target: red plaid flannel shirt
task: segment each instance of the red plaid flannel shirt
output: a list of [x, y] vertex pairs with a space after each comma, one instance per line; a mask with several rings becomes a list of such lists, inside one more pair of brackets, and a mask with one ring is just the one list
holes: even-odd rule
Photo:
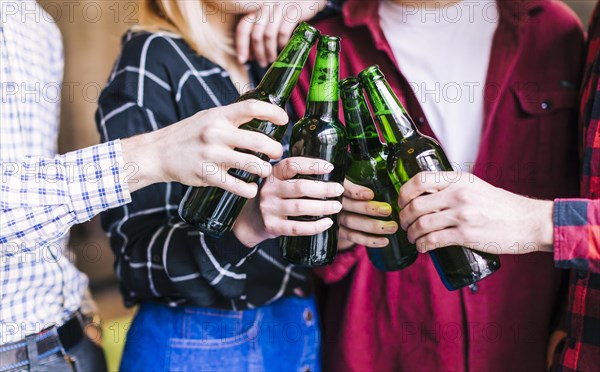
[[557, 370], [562, 371], [589, 371], [600, 370], [600, 84], [600, 5], [597, 5], [590, 24], [587, 63], [583, 84], [581, 111], [582, 156], [583, 162], [581, 185], [581, 195], [584, 199], [555, 200], [554, 213], [554, 244], [556, 267], [572, 269], [569, 296], [569, 302], [566, 318], [568, 337]]

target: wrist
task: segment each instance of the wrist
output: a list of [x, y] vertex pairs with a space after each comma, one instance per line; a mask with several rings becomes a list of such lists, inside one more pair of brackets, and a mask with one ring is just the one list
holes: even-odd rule
[[257, 231], [247, 224], [242, 221], [236, 221], [236, 222], [232, 230], [233, 233], [240, 242], [245, 246], [249, 248], [252, 248], [259, 244], [267, 239], [254, 231]]
[[121, 140], [122, 151], [125, 169], [134, 170], [133, 172], [128, 172], [127, 182], [131, 192], [138, 190], [158, 182], [166, 182], [161, 171], [161, 157], [156, 155], [163, 153], [157, 146], [161, 143], [156, 140], [155, 132], [144, 134]]
[[539, 248], [539, 251], [546, 252], [553, 252], [554, 237], [553, 236], [553, 217], [554, 201], [538, 201], [539, 205], [535, 209], [535, 222], [534, 231], [536, 235], [536, 242]]
[[263, 233], [265, 229], [262, 223], [262, 219], [258, 216], [253, 216], [252, 209], [253, 209], [254, 199], [247, 202], [235, 223], [232, 230], [233, 233], [239, 241], [247, 247], [251, 248], [270, 238]]

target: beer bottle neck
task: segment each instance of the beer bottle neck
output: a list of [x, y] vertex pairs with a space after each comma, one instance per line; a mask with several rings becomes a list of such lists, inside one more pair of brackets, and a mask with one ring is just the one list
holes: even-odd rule
[[338, 113], [339, 97], [338, 87], [339, 81], [339, 40], [336, 38], [324, 36], [319, 43], [315, 64], [312, 75], [310, 87], [307, 102], [306, 116], [314, 117], [337, 118]]
[[403, 139], [410, 137], [418, 133], [415, 125], [410, 117], [389, 85], [383, 77], [375, 76], [375, 78], [365, 78], [363, 82], [364, 85], [373, 107], [375, 118], [380, 127], [383, 136], [386, 142], [390, 145], [396, 144]]
[[342, 94], [342, 100], [347, 134], [351, 153], [355, 156], [364, 159], [373, 157], [383, 149], [383, 145], [380, 140], [374, 123], [368, 108], [362, 91], [362, 87], [357, 83], [349, 87], [345, 86], [350, 84], [348, 78], [341, 84]]
[[308, 58], [311, 49], [317, 39], [319, 34], [317, 30], [306, 24], [302, 23], [296, 30], [286, 46], [279, 55], [277, 59], [271, 66], [256, 89], [270, 96], [273, 103], [283, 106], [290, 98], [293, 90], [300, 76], [302, 69]]

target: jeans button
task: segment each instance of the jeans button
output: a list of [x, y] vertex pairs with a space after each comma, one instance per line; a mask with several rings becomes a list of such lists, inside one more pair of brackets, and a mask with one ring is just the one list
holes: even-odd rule
[[313, 312], [309, 309], [305, 309], [303, 315], [303, 317], [305, 321], [307, 324], [311, 324], [313, 320]]

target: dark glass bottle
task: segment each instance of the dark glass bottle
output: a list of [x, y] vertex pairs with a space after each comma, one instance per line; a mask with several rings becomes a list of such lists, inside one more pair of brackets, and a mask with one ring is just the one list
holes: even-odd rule
[[[290, 147], [290, 153], [293, 157], [298, 156], [323, 159], [333, 164], [334, 168], [328, 175], [300, 175], [296, 178], [309, 179], [326, 182], [336, 182], [340, 184], [344, 183], [347, 148], [345, 129], [339, 120], [338, 113], [339, 100], [338, 95], [340, 38], [323, 35], [318, 45], [316, 61], [311, 81], [305, 116], [293, 126]], [[329, 229], [313, 236], [306, 236], [284, 237], [280, 240], [283, 257], [290, 262], [295, 264], [309, 267], [326, 265], [332, 263], [337, 251], [337, 236], [338, 230], [337, 215], [314, 217], [309, 216], [290, 218], [301, 221], [315, 221], [328, 216], [335, 222]], [[341, 200], [341, 197], [333, 200]]]
[[[359, 78], [366, 91], [380, 129], [389, 148], [387, 164], [389, 175], [397, 190], [412, 177], [423, 171], [452, 171], [451, 165], [441, 147], [434, 139], [420, 134], [414, 123], [392, 90], [377, 66], [371, 66], [360, 73]], [[497, 255], [482, 253], [458, 246], [452, 246], [435, 250], [430, 252], [432, 260], [445, 286], [450, 290], [458, 289], [472, 284], [496, 272], [500, 267], [500, 261]]]
[[[386, 164], [387, 154], [387, 147], [382, 144], [365, 100], [362, 87], [356, 78], [350, 77], [340, 83], [340, 93], [342, 100], [347, 133], [350, 150], [348, 154], [348, 162], [346, 178], [356, 184], [370, 188], [374, 193], [374, 200], [390, 204], [393, 210], [390, 216], [377, 218], [383, 221], [395, 221], [399, 226], [398, 194], [389, 177]], [[412, 264], [418, 256], [416, 246], [408, 241], [406, 232], [400, 228], [397, 233], [384, 236], [389, 240], [389, 244], [382, 248], [367, 248], [368, 257], [376, 268], [382, 271], [395, 271], [400, 270]]]
[[[256, 89], [249, 91], [241, 96], [237, 102], [253, 99], [271, 103], [283, 108], [289, 99], [311, 50], [319, 35], [318, 30], [303, 22], [295, 31], [291, 39], [267, 72]], [[220, 236], [231, 229], [247, 199], [216, 187], [196, 187], [188, 190], [179, 207], [179, 214], [183, 220], [205, 233], [215, 236]], [[279, 126], [267, 121], [255, 119], [239, 127], [243, 129], [260, 132], [278, 141], [282, 139], [286, 131], [286, 126]], [[245, 182], [257, 182], [259, 177], [246, 171], [235, 169], [230, 169], [229, 174]], [[266, 155], [258, 153], [252, 154], [266, 161], [270, 161]]]

